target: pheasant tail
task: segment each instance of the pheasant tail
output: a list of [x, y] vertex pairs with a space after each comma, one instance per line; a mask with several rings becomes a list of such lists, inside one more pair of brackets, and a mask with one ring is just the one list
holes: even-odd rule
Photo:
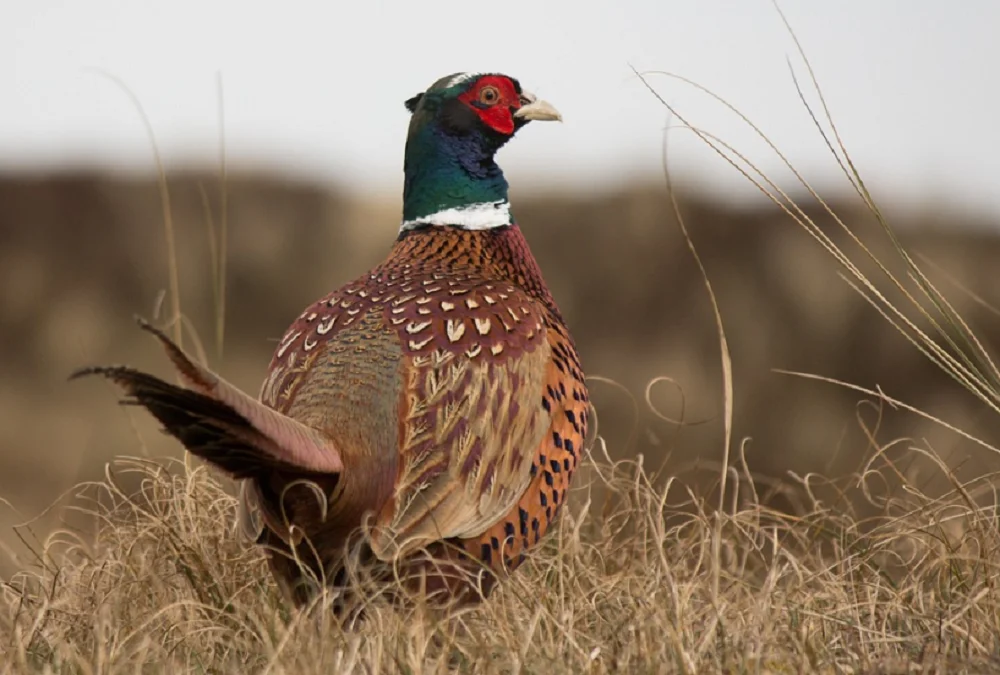
[[274, 470], [288, 470], [311, 473], [338, 473], [343, 467], [340, 453], [330, 439], [320, 432], [265, 406], [206, 368], [197, 364], [162, 332], [140, 319], [139, 325], [158, 339], [187, 387], [178, 386], [132, 368], [121, 366], [84, 368], [73, 373], [71, 379], [91, 375], [101, 375], [122, 388], [127, 396], [121, 403], [144, 406], [163, 426], [165, 431], [176, 438], [191, 452], [236, 478], [258, 477]]

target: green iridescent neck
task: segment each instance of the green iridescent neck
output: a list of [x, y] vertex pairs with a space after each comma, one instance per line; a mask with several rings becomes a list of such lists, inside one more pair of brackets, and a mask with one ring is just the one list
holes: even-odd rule
[[406, 230], [426, 224], [455, 226], [470, 229], [485, 229], [507, 225], [512, 222], [507, 201], [508, 185], [499, 166], [495, 162], [493, 156], [499, 146], [494, 141], [479, 133], [452, 134], [431, 122], [412, 131], [407, 141], [404, 168], [403, 220], [401, 229]]

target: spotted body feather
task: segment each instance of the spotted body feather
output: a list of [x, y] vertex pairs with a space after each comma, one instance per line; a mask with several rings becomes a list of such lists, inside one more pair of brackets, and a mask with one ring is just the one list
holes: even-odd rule
[[[260, 399], [280, 412], [306, 414], [295, 406], [301, 385], [328, 359], [344, 358], [337, 346], [352, 338], [363, 358], [373, 330], [394, 334], [404, 364], [400, 400], [392, 402], [392, 389], [383, 400], [400, 411], [401, 429], [395, 448], [377, 449], [379, 455], [396, 458], [394, 488], [384, 504], [373, 503], [380, 532], [373, 540], [377, 554], [396, 555], [436, 539], [453, 539], [470, 554], [497, 569], [519, 565], [521, 554], [542, 537], [563, 503], [586, 434], [588, 394], [574, 344], [517, 225], [490, 232], [428, 228], [403, 235], [384, 264], [309, 306], [288, 329], [276, 349]], [[335, 391], [356, 385], [348, 379], [325, 378], [327, 399], [314, 408], [328, 418], [347, 402]], [[386, 436], [374, 428], [367, 437]]]

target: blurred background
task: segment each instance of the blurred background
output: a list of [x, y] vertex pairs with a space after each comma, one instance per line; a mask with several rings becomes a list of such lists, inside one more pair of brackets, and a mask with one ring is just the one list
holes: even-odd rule
[[[719, 343], [704, 286], [678, 229], [663, 181], [660, 151], [668, 113], [631, 69], [670, 71], [715, 91], [751, 118], [852, 227], [879, 250], [877, 226], [847, 183], [798, 97], [792, 71], [804, 85], [808, 74], [780, 17], [770, 0], [692, 0], [599, 2], [192, 2], [0, 0], [0, 498], [0, 541], [11, 542], [10, 525], [34, 516], [78, 481], [98, 478], [114, 455], [180, 455], [144, 416], [116, 407], [114, 390], [98, 382], [66, 383], [67, 374], [81, 365], [122, 362], [167, 374], [166, 360], [132, 322], [133, 314], [155, 317], [168, 284], [163, 195], [156, 179], [158, 158], [164, 166], [179, 257], [181, 304], [215, 369], [255, 394], [277, 339], [302, 307], [381, 260], [398, 230], [406, 115], [402, 102], [441, 76], [458, 71], [504, 71], [561, 109], [564, 125], [532, 125], [500, 153], [518, 219], [575, 334], [588, 374], [615, 379], [625, 390], [597, 381], [591, 387], [609, 453], [618, 459], [639, 453], [677, 473], [699, 463], [710, 474], [723, 446]], [[1000, 132], [996, 123], [999, 4], [988, 0], [951, 4], [924, 0], [784, 0], [780, 5], [810, 58], [841, 136], [878, 201], [911, 248], [934, 263], [931, 274], [982, 339], [995, 345], [1000, 334]], [[853, 472], [869, 449], [857, 418], [875, 419], [856, 392], [775, 373], [774, 368], [806, 371], [878, 388], [996, 442], [1000, 428], [978, 403], [932, 366], [844, 283], [828, 254], [689, 131], [670, 134], [670, 161], [684, 216], [719, 298], [734, 363], [736, 436], [760, 476]], [[720, 102], [680, 81], [652, 74], [647, 81], [691, 122], [732, 144], [803, 204], [839, 241], [844, 239], [766, 144]], [[908, 414], [885, 414], [881, 438], [931, 446], [968, 471], [982, 471], [987, 457], [974, 445]], [[228, 231], [224, 351], [216, 350], [210, 233], [225, 215]], [[657, 416], [642, 399], [648, 382], [666, 376], [650, 393], [657, 410], [680, 425]], [[38, 523], [42, 532], [59, 522], [52, 513]]]

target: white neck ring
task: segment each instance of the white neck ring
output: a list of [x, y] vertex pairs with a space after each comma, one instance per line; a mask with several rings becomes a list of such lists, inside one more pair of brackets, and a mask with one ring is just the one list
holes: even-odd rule
[[423, 225], [446, 226], [456, 227], [469, 230], [486, 230], [506, 226], [511, 223], [510, 207], [507, 199], [493, 202], [484, 202], [449, 208], [410, 220], [404, 220], [399, 228], [401, 232], [416, 228]]

